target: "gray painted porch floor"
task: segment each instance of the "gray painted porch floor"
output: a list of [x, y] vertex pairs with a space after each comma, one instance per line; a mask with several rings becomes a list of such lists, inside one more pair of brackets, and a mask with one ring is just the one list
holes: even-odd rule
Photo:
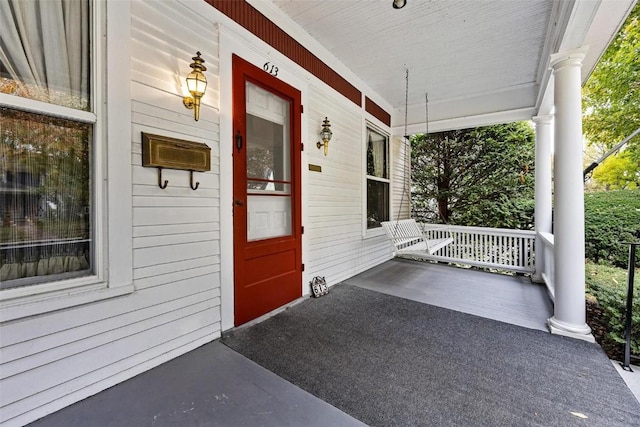
[[240, 426], [255, 427], [315, 426], [319, 427], [334, 426], [357, 427], [366, 425], [263, 368], [227, 347], [219, 341], [214, 341], [133, 378], [30, 424], [30, 426], [83, 427], [91, 426], [104, 427], [178, 426], [185, 427], [199, 426], [228, 427]]
[[408, 299], [533, 329], [548, 331], [546, 324], [548, 318], [553, 317], [553, 306], [550, 300], [545, 286], [532, 283], [528, 277], [497, 274], [471, 269], [458, 268], [439, 264], [396, 258], [368, 270], [345, 281], [345, 283], [403, 298]]
[[[363, 426], [361, 422], [355, 419], [252, 362], [219, 342], [213, 342], [35, 422], [33, 426], [286, 426]], [[546, 319], [552, 315], [552, 306], [543, 286], [533, 285], [527, 277], [502, 275], [407, 260], [394, 259], [347, 280], [346, 283], [397, 296], [530, 328], [546, 330]]]

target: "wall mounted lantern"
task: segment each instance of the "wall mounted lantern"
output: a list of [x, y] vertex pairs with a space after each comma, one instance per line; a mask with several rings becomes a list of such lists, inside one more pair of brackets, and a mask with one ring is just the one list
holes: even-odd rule
[[404, 7], [406, 5], [407, 1], [408, 0], [393, 0], [393, 8], [396, 9], [400, 9]]
[[320, 135], [323, 142], [317, 142], [317, 148], [319, 149], [324, 146], [324, 155], [326, 156], [328, 153], [328, 145], [330, 140], [332, 136], [332, 132], [330, 129], [330, 124], [329, 120], [325, 117]]
[[194, 117], [197, 122], [199, 120], [200, 104], [200, 100], [205, 93], [207, 85], [207, 80], [202, 71], [206, 71], [206, 67], [203, 65], [205, 61], [200, 57], [201, 53], [197, 51], [197, 56], [191, 58], [194, 62], [189, 65], [193, 70], [186, 78], [187, 86], [191, 96], [184, 97], [183, 102], [186, 108], [194, 110]]

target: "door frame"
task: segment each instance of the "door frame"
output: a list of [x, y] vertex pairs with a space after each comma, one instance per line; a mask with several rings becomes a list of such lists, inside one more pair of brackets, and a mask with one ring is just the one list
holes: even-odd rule
[[[232, 203], [233, 199], [233, 177], [232, 150], [233, 146], [232, 101], [232, 58], [234, 54], [259, 67], [268, 62], [276, 64], [279, 68], [278, 78], [301, 92], [303, 105], [308, 104], [309, 90], [309, 74], [288, 58], [265, 43], [250, 35], [242, 33], [225, 25], [219, 25], [219, 66], [220, 107], [218, 111], [219, 122], [219, 145], [212, 147], [214, 156], [219, 149], [220, 185], [220, 219], [220, 282], [211, 286], [220, 289], [220, 304], [219, 319], [222, 332], [234, 328], [234, 260]], [[305, 190], [307, 184], [308, 152], [301, 157], [302, 223], [307, 223], [307, 210], [303, 208], [308, 202], [308, 194]], [[303, 113], [301, 124], [302, 141], [308, 140], [309, 130], [308, 121]], [[309, 294], [309, 290], [305, 283], [309, 280], [307, 272], [303, 272], [301, 290], [303, 296]], [[307, 253], [308, 240], [302, 235], [302, 254]]]
[[[233, 170], [234, 181], [233, 198], [236, 203], [233, 230], [234, 236], [234, 325], [238, 326], [288, 304], [302, 296], [300, 286], [302, 282], [302, 207], [301, 192], [302, 133], [301, 129], [302, 113], [302, 98], [299, 90], [240, 57], [234, 54], [232, 58], [233, 84], [233, 108], [232, 112], [234, 165]], [[247, 235], [246, 164], [236, 169], [237, 157], [246, 158], [247, 140], [247, 107], [246, 86], [247, 82], [288, 101], [290, 107], [289, 116], [289, 145], [291, 168], [290, 174], [291, 190], [291, 234], [252, 242], [247, 241]], [[251, 258], [256, 262], [265, 256], [273, 256], [278, 253], [288, 253], [294, 255], [293, 263], [294, 267], [287, 274], [290, 278], [279, 287], [272, 288], [273, 292], [262, 293], [266, 299], [262, 306], [266, 311], [248, 318], [250, 303], [251, 299], [244, 305], [237, 299], [241, 295], [253, 294], [254, 299], [261, 293], [254, 294], [259, 288], [245, 288], [247, 277], [247, 264]], [[235, 145], [241, 141], [241, 149]], [[269, 276], [265, 275], [263, 279], [267, 280]], [[236, 188], [239, 183], [242, 188]]]

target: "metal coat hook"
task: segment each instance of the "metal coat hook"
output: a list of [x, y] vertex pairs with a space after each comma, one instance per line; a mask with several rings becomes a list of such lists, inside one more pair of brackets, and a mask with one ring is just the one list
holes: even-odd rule
[[195, 183], [195, 185], [194, 187], [193, 180], [193, 175], [194, 171], [192, 170], [190, 170], [190, 185], [191, 189], [195, 191], [196, 190], [198, 189], [200, 183], [198, 182]]
[[162, 189], [166, 189], [169, 181], [163, 179], [162, 174], [164, 168], [176, 170], [189, 171], [190, 175], [190, 188], [196, 191], [199, 187], [200, 182], [195, 182], [193, 176], [194, 172], [205, 172], [211, 170], [211, 150], [206, 144], [193, 142], [157, 135], [153, 135], [142, 132], [142, 167], [154, 167], [158, 169], [158, 186]]
[[158, 184], [161, 189], [166, 189], [166, 188], [168, 184], [168, 180], [164, 180], [164, 184], [162, 178], [162, 168], [160, 167], [158, 167]]

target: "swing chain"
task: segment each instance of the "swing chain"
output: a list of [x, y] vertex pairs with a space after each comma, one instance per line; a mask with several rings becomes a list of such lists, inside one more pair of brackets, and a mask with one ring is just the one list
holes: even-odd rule
[[429, 132], [429, 119], [428, 100], [428, 92], [426, 92], [425, 95], [425, 128], [426, 126], [425, 133], [425, 140], [428, 136]]

